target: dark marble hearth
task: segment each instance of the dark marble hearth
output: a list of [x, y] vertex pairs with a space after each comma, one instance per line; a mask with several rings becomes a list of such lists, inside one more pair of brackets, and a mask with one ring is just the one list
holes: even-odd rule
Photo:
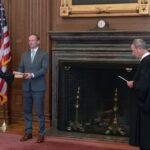
[[126, 137], [122, 137], [110, 136], [95, 134], [89, 134], [83, 133], [71, 132], [61, 131], [54, 128], [50, 128], [50, 129], [46, 131], [46, 135], [49, 136], [65, 137], [73, 138], [82, 139], [88, 140], [92, 139], [90, 140], [103, 141], [108, 141], [122, 143], [127, 143], [128, 145], [128, 138]]

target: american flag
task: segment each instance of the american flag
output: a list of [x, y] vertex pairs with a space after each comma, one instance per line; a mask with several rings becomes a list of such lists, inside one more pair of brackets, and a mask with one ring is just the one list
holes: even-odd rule
[[[11, 58], [10, 43], [8, 29], [5, 13], [4, 8], [2, 2], [2, 0], [0, 0], [0, 67], [1, 71], [6, 72], [7, 68], [7, 64], [10, 62]], [[0, 77], [0, 105], [3, 105], [7, 100], [7, 84], [4, 79], [1, 79]]]

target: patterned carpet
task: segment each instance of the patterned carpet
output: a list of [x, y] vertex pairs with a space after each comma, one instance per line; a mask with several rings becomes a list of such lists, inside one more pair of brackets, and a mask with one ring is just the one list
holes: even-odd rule
[[0, 133], [0, 150], [139, 150], [136, 148], [132, 147], [127, 144], [107, 142], [104, 142], [92, 140], [87, 140], [64, 137], [60, 137], [48, 136], [46, 137], [45, 142], [40, 144], [36, 143], [36, 139], [34, 138], [28, 141], [24, 142], [20, 142], [19, 140], [21, 137], [21, 135], [12, 134], [6, 133]]

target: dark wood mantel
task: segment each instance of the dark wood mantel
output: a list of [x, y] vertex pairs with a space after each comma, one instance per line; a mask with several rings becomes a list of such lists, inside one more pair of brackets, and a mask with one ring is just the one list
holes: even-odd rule
[[108, 31], [77, 31], [79, 32], [73, 31], [69, 31], [65, 32], [61, 31], [51, 31], [49, 32], [50, 38], [52, 42], [52, 46], [53, 64], [55, 65], [58, 63], [57, 59], [62, 60], [66, 59], [66, 61], [79, 61], [83, 62], [87, 61], [102, 62], [112, 62], [120, 63], [120, 61], [124, 63], [136, 63], [136, 61], [131, 55], [130, 45], [133, 39], [138, 38], [143, 38], [147, 43], [149, 47], [150, 45], [150, 32], [144, 31], [146, 32], [126, 31], [115, 31], [112, 30]]
[[50, 38], [52, 38], [54, 42], [55, 41], [75, 41], [73, 40], [77, 41], [79, 40], [84, 41], [88, 41], [86, 40], [93, 41], [95, 40], [102, 41], [100, 40], [104, 41], [109, 39], [110, 40], [124, 41], [129, 41], [135, 38], [142, 38], [146, 40], [148, 40], [150, 37], [150, 32], [146, 31], [128, 31], [104, 30], [91, 31], [93, 30], [89, 31], [49, 31]]
[[[124, 31], [115, 31], [109, 30], [111, 31], [77, 31], [79, 32], [71, 31], [64, 32], [62, 31], [50, 31], [49, 34], [52, 41], [52, 49], [53, 53], [57, 53], [59, 50], [59, 53], [65, 54], [67, 51], [68, 55], [68, 59], [72, 59], [76, 57], [77, 60], [87, 60], [86, 57], [92, 57], [92, 55], [90, 55], [90, 51], [91, 52], [97, 56], [98, 62], [101, 61], [112, 61], [113, 58], [113, 61], [124, 61], [128, 63], [130, 61], [134, 61], [131, 55], [130, 44], [134, 38], [142, 38], [146, 41], [149, 46], [150, 44], [150, 32], [146, 32]], [[94, 58], [94, 61], [96, 61], [96, 58]], [[84, 54], [84, 55], [81, 54], [85, 53]], [[117, 59], [114, 58], [117, 57]], [[64, 51], [65, 53], [62, 52]]]

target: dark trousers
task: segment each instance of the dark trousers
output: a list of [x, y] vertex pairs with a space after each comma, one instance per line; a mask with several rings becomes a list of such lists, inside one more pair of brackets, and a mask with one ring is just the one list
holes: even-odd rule
[[33, 104], [34, 104], [39, 124], [39, 133], [40, 135], [44, 135], [45, 133], [45, 126], [44, 109], [44, 92], [38, 92], [31, 91], [27, 92], [24, 92], [24, 110], [25, 126], [25, 133], [32, 133], [32, 114]]

